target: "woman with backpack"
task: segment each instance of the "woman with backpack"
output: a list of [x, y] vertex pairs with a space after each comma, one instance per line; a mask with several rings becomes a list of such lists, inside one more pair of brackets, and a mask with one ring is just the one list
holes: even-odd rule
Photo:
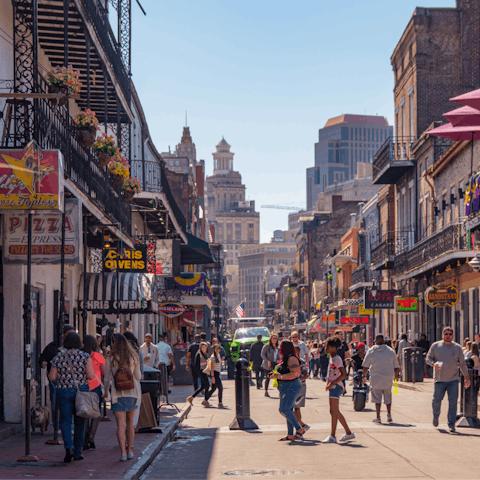
[[[111, 408], [114, 413], [117, 424], [117, 437], [121, 452], [120, 461], [125, 461], [133, 458], [133, 452], [134, 426], [133, 422], [136, 408], [141, 396], [140, 380], [141, 378], [140, 363], [138, 355], [127, 340], [123, 334], [115, 334], [112, 338], [110, 354], [106, 362], [105, 371], [105, 396], [111, 386]], [[128, 445], [128, 453], [126, 450], [126, 442]]]
[[[91, 356], [95, 377], [93, 380], [89, 380], [89, 389], [98, 396], [99, 405], [99, 409], [101, 412], [102, 394], [102, 382], [101, 380], [105, 373], [104, 366], [106, 362], [104, 357], [100, 352], [99, 344], [96, 337], [87, 334], [84, 338], [82, 351], [83, 351]], [[95, 435], [100, 421], [100, 417], [93, 419], [86, 419], [85, 428], [85, 438], [83, 448], [83, 450], [95, 449], [96, 447], [94, 441]]]
[[210, 406], [210, 405], [207, 399], [207, 395], [209, 390], [209, 382], [207, 373], [210, 374], [208, 370], [204, 372], [210, 364], [210, 357], [208, 354], [208, 347], [209, 345], [205, 342], [201, 342], [200, 346], [195, 358], [195, 368], [198, 373], [200, 377], [201, 383], [200, 387], [190, 396], [186, 400], [191, 404], [193, 403], [193, 399], [203, 391], [205, 394], [205, 398], [201, 404], [205, 406]]

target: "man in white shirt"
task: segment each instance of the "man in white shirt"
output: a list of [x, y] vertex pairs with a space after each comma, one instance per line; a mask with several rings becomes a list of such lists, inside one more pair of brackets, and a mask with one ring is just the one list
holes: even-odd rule
[[145, 343], [141, 345], [139, 350], [143, 357], [144, 361], [144, 365], [155, 368], [157, 368], [159, 361], [159, 352], [157, 346], [151, 343], [153, 338], [151, 333], [147, 333], [145, 336]]
[[410, 348], [412, 345], [408, 340], [407, 334], [403, 333], [401, 338], [402, 338], [398, 345], [398, 351], [397, 353], [399, 362], [403, 370], [403, 350], [406, 348]]
[[291, 335], [291, 340], [294, 345], [294, 347], [297, 346], [300, 348], [300, 359], [305, 361], [307, 370], [308, 372], [309, 364], [309, 351], [305, 343], [304, 342], [299, 340], [299, 335], [297, 331], [293, 331]]
[[175, 369], [173, 353], [171, 346], [165, 342], [165, 339], [162, 335], [159, 339], [159, 344], [158, 342], [157, 347], [159, 354], [159, 363], [165, 363], [167, 368], [167, 372], [169, 376]]

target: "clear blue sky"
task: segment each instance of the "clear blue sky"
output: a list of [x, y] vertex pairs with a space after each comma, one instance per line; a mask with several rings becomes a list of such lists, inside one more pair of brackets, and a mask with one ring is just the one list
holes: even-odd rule
[[132, 32], [133, 80], [139, 93], [153, 139], [160, 152], [172, 148], [180, 141], [186, 111], [198, 159], [206, 159], [207, 175], [212, 173], [212, 153], [223, 134], [235, 153], [234, 168], [240, 172], [247, 189], [247, 197], [255, 202], [260, 214], [261, 242], [268, 242], [274, 229], [286, 229], [288, 211], [261, 209], [262, 204], [305, 205], [305, 186], [306, 168], [314, 165], [314, 147], [318, 134], [328, 118], [344, 113], [384, 115], [393, 123], [393, 77], [389, 58], [416, 7], [455, 7], [455, 0], [348, 0], [340, 1], [314, 0], [287, 1], [281, 0], [244, 0], [240, 2], [212, 0], [186, 0], [180, 1], [140, 0], [147, 13], [145, 18], [132, 0], [133, 19]]

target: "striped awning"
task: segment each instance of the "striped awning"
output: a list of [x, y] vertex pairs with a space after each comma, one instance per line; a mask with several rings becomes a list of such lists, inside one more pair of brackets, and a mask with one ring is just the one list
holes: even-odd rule
[[[105, 291], [103, 292], [102, 273], [87, 273], [86, 277], [87, 289], [86, 310], [95, 313], [133, 313], [154, 313], [158, 311], [154, 293], [155, 285], [155, 275], [144, 273], [119, 273], [118, 281], [119, 279], [118, 288], [119, 293], [117, 296], [117, 273], [110, 272], [104, 273], [105, 279]], [[79, 285], [79, 310], [83, 311], [84, 305], [83, 296], [84, 290], [83, 275]]]

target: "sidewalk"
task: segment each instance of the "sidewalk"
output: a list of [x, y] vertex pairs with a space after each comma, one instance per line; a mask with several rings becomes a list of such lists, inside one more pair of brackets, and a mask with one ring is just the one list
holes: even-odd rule
[[[0, 442], [0, 478], [15, 478], [29, 476], [47, 479], [74, 479], [95, 478], [110, 479], [122, 477], [127, 470], [140, 461], [147, 461], [145, 454], [151, 445], [161, 441], [162, 434], [154, 433], [136, 433], [134, 443], [134, 459], [126, 462], [119, 462], [120, 452], [116, 435], [116, 422], [112, 412], [107, 409], [107, 416], [111, 421], [101, 422], [95, 439], [97, 450], [83, 452], [84, 460], [67, 464], [62, 463], [65, 453], [64, 446], [45, 445], [45, 442], [53, 437], [53, 426], [49, 426], [47, 434], [43, 436], [37, 427], [37, 433], [31, 437], [31, 454], [37, 456], [40, 461], [29, 464], [17, 462], [18, 458], [25, 453], [25, 437], [24, 433], [9, 438]], [[170, 403], [175, 403], [181, 412], [187, 407], [185, 400], [192, 390], [191, 386], [170, 386], [172, 392], [169, 397]], [[166, 407], [167, 412], [161, 414], [161, 420], [160, 427], [164, 433], [171, 427], [175, 427], [180, 415], [174, 408]]]

